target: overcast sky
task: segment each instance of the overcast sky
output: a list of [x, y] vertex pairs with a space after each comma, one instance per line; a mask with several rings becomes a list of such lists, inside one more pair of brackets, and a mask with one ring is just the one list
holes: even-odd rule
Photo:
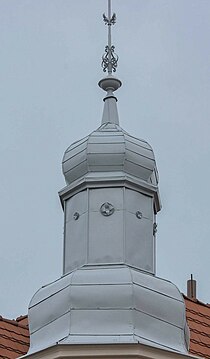
[[[66, 148], [74, 141], [81, 138], [100, 126], [104, 94], [96, 84], [104, 75], [100, 65], [107, 39], [107, 29], [102, 20], [102, 13], [107, 11], [107, 0], [0, 0], [0, 119], [1, 129], [0, 152], [0, 230], [1, 238], [0, 261], [0, 315], [10, 318], [26, 314], [29, 301], [37, 289], [60, 276], [62, 272], [63, 214], [57, 193], [65, 184], [61, 169], [62, 156]], [[172, 281], [184, 292], [187, 280], [192, 272], [197, 280], [198, 298], [205, 302], [210, 302], [209, 268], [210, 246], [210, 193], [209, 189], [210, 165], [210, 0], [113, 0], [112, 6], [117, 15], [117, 22], [113, 29], [113, 40], [119, 59], [117, 75], [124, 84], [117, 94], [120, 119], [120, 125], [131, 134], [146, 140], [153, 146], [160, 175], [160, 192], [163, 207], [157, 218], [158, 223], [157, 244], [157, 275]]]

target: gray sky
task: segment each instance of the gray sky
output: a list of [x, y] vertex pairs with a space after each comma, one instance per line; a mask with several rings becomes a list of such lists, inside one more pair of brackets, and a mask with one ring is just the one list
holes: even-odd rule
[[[60, 277], [62, 269], [63, 215], [57, 193], [65, 184], [61, 169], [61, 162], [64, 151], [71, 143], [89, 133], [100, 125], [104, 94], [96, 84], [104, 75], [100, 66], [101, 56], [107, 41], [107, 30], [102, 20], [102, 13], [107, 11], [107, 0], [0, 0], [0, 121], [1, 125], [0, 158], [1, 167], [0, 186], [0, 217], [1, 239], [0, 264], [0, 314], [10, 318], [27, 313], [28, 304], [35, 291], [41, 286]], [[209, 231], [210, 213], [209, 202], [210, 148], [210, 0], [113, 0], [112, 8], [117, 14], [117, 22], [113, 30], [113, 41], [120, 59], [117, 75], [124, 83], [117, 95], [121, 126], [131, 134], [147, 140], [154, 149], [160, 176], [160, 190], [163, 208], [158, 217], [157, 254], [157, 275], [172, 281], [185, 293], [186, 281], [192, 272], [198, 283], [198, 299], [210, 303], [209, 267], [210, 237]]]

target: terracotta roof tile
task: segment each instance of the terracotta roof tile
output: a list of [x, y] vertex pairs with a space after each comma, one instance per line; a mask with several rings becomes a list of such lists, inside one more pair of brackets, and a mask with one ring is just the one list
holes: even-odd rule
[[0, 358], [5, 359], [14, 359], [23, 355], [27, 353], [29, 346], [29, 332], [28, 327], [27, 316], [23, 316], [25, 317], [20, 317], [15, 320], [11, 320], [0, 317]]
[[185, 296], [184, 295], [186, 307], [186, 314], [187, 320], [190, 330], [190, 352], [193, 354], [210, 359], [210, 306], [201, 302], [198, 300], [193, 300]]

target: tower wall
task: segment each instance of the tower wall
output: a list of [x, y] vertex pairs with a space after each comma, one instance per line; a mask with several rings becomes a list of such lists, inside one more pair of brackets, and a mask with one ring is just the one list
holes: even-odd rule
[[82, 191], [65, 201], [64, 248], [64, 274], [69, 272], [85, 264], [122, 264], [124, 263], [153, 274], [155, 273], [155, 262], [154, 264], [155, 252], [154, 221], [153, 197], [124, 187], [117, 188], [105, 188], [87, 189]]

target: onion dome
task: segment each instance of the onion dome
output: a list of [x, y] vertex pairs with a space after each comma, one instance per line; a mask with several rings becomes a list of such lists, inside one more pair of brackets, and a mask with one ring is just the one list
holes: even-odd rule
[[117, 99], [113, 94], [121, 85], [121, 81], [111, 75], [99, 81], [99, 86], [107, 92], [104, 102], [104, 108], [101, 126], [86, 137], [74, 143], [68, 147], [64, 154], [62, 165], [66, 182], [68, 185], [81, 178], [103, 175], [106, 171], [106, 177], [110, 176], [115, 177], [119, 176], [120, 172], [135, 177], [136, 179], [157, 185], [158, 181], [158, 175], [155, 160], [154, 153], [150, 145], [145, 141], [134, 137], [130, 135], [119, 126], [118, 112], [116, 103]]

